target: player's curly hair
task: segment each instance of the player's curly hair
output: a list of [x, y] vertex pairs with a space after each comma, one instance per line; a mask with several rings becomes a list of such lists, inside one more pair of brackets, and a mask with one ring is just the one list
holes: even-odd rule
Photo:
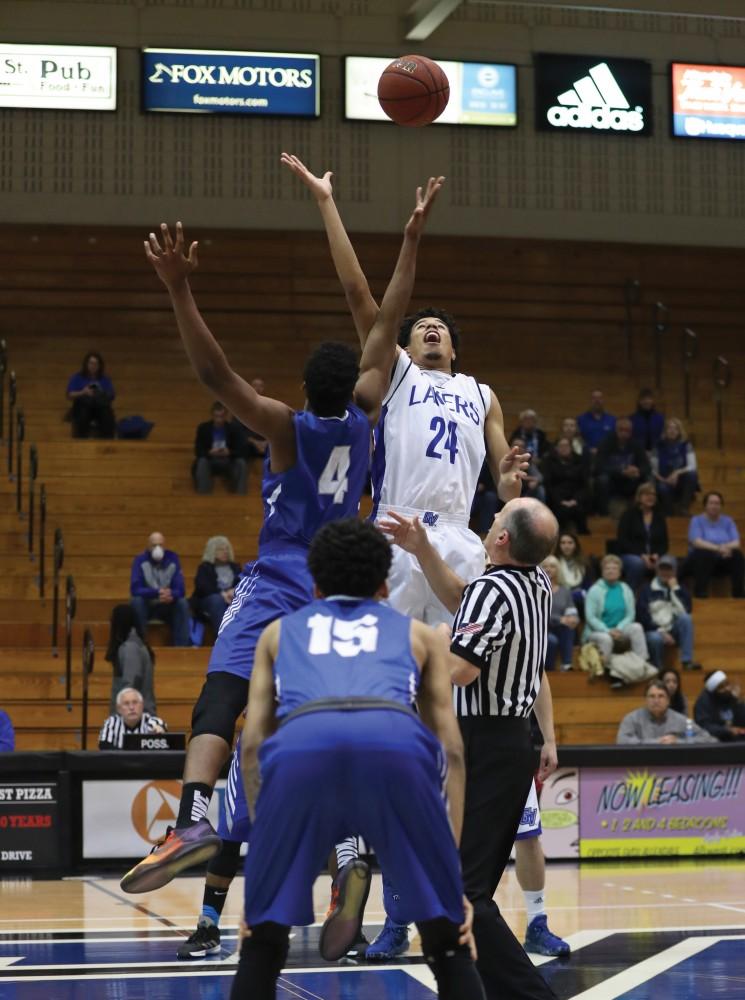
[[359, 366], [355, 352], [347, 345], [337, 342], [324, 342], [315, 349], [307, 360], [303, 373], [306, 395], [310, 409], [320, 417], [343, 416], [346, 408], [352, 398], [354, 389], [359, 373]]
[[[460, 331], [452, 315], [445, 311], [435, 307], [426, 307], [409, 316], [405, 317], [399, 331], [398, 343], [403, 349], [409, 345], [413, 326], [420, 320], [429, 317], [433, 317], [442, 321], [447, 327], [450, 334], [452, 346], [457, 355], [460, 342]], [[457, 358], [453, 363], [454, 372], [457, 366]]]
[[326, 596], [339, 594], [363, 598], [373, 597], [387, 578], [392, 558], [391, 547], [382, 532], [370, 523], [353, 517], [328, 523], [316, 534], [309, 549], [308, 566], [319, 591]]

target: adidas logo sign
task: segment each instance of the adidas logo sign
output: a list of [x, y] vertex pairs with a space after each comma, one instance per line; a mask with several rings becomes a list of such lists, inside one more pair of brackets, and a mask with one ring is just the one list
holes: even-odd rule
[[558, 104], [548, 109], [547, 116], [549, 123], [556, 127], [563, 127], [632, 132], [641, 132], [644, 128], [644, 112], [642, 107], [631, 108], [628, 101], [607, 64], [603, 62], [591, 68], [586, 76], [575, 82], [573, 88], [557, 96]]

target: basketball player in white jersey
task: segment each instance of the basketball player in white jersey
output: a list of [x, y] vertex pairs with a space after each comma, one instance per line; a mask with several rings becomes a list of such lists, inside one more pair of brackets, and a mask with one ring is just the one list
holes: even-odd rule
[[[459, 333], [451, 316], [433, 307], [406, 319], [401, 329], [395, 363], [375, 434], [372, 474], [374, 507], [372, 517], [377, 522], [394, 512], [421, 520], [437, 553], [462, 579], [472, 580], [484, 570], [485, 554], [480, 538], [468, 528], [471, 507], [485, 455], [502, 501], [518, 498], [530, 457], [508, 446], [504, 432], [502, 411], [494, 391], [466, 375], [456, 373]], [[297, 157], [283, 152], [281, 160], [308, 187], [318, 203], [333, 258], [362, 347], [379, 311], [332, 197], [331, 172], [316, 178]], [[401, 613], [433, 625], [452, 624], [453, 616], [430, 587], [416, 558], [396, 545], [388, 580], [389, 604]], [[383, 931], [367, 950], [367, 959], [388, 960], [408, 949], [407, 928], [387, 919]], [[357, 855], [354, 839], [336, 847], [339, 871]], [[387, 913], [393, 889], [384, 877], [384, 898]]]
[[[480, 538], [468, 528], [471, 506], [485, 455], [501, 498], [505, 502], [518, 496], [530, 456], [509, 448], [505, 437], [501, 407], [492, 388], [456, 371], [459, 333], [450, 315], [432, 307], [406, 319], [401, 329], [396, 360], [375, 433], [375, 449], [372, 462], [373, 520], [380, 521], [392, 511], [421, 520], [435, 549], [459, 576], [469, 581], [482, 572], [485, 558]], [[312, 175], [297, 157], [282, 153], [282, 162], [306, 184], [316, 199], [325, 226], [332, 255], [362, 346], [379, 310], [345, 230], [333, 198], [330, 171], [321, 178]], [[433, 593], [415, 558], [396, 546], [389, 579], [389, 603], [400, 612], [431, 624], [452, 623], [452, 615]]]

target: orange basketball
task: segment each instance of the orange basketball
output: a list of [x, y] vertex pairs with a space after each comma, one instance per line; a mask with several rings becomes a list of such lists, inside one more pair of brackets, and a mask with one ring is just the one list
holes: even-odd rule
[[381, 107], [387, 116], [400, 125], [417, 127], [427, 125], [434, 121], [441, 115], [448, 103], [450, 91], [448, 78], [439, 65], [429, 58], [418, 55], [407, 55], [398, 58], [385, 69], [379, 80], [377, 96]]

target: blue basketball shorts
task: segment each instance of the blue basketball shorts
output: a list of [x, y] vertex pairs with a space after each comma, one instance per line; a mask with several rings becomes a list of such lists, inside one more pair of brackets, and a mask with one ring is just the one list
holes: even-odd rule
[[246, 565], [231, 604], [224, 614], [219, 632], [209, 660], [208, 672], [225, 671], [249, 680], [256, 646], [263, 629], [274, 620], [302, 607], [313, 599], [313, 582], [307, 566], [307, 548], [289, 547], [284, 551], [274, 551], [268, 555], [262, 555], [254, 562]]
[[308, 925], [314, 921], [312, 887], [334, 845], [350, 835], [360, 835], [374, 848], [381, 866], [398, 891], [390, 917], [399, 923], [420, 922], [443, 917], [460, 925], [463, 919], [463, 891], [458, 853], [448, 819], [444, 783], [446, 769], [441, 744], [418, 718], [393, 710], [371, 709], [352, 711], [321, 711], [292, 718], [261, 746], [259, 757], [262, 780], [245, 868], [245, 913], [249, 926], [269, 921], [285, 925]]
[[242, 779], [240, 764], [240, 738], [232, 755], [222, 806], [219, 815], [217, 832], [221, 839], [243, 843], [249, 841], [251, 825]]

